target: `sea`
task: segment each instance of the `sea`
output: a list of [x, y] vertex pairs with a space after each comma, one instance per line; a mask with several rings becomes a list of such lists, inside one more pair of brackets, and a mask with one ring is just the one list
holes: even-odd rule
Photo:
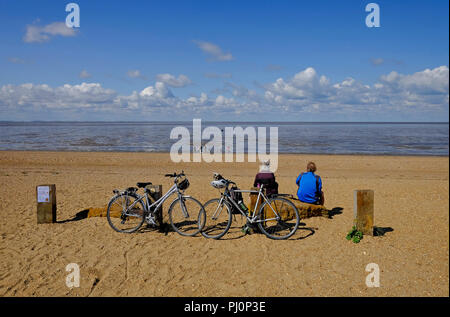
[[[259, 128], [266, 128], [266, 149], [268, 154], [270, 147], [270, 128], [278, 128], [278, 153], [321, 154], [404, 155], [449, 156], [449, 123], [378, 123], [370, 122], [360, 123], [328, 122], [213, 122], [201, 121], [201, 131], [208, 127], [217, 127], [223, 134], [222, 147], [225, 152], [225, 128], [232, 127], [253, 128], [257, 132]], [[189, 131], [192, 147], [193, 129], [193, 121], [188, 122], [0, 122], [0, 150], [41, 151], [80, 151], [93, 152], [97, 151], [138, 152], [168, 152], [181, 137], [170, 138], [172, 130], [177, 127], [185, 128]], [[248, 152], [248, 141], [255, 141], [252, 137], [247, 139], [244, 151]], [[232, 149], [236, 153], [236, 145]], [[203, 143], [209, 142], [207, 138]]]

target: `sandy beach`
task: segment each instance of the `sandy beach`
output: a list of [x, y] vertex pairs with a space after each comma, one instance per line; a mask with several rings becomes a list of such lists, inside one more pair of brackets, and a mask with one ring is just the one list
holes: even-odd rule
[[[90, 218], [69, 222], [77, 213], [90, 207], [101, 207], [108, 203], [114, 188], [122, 189], [144, 180], [163, 185], [164, 192], [172, 183], [163, 174], [184, 169], [192, 186], [186, 192], [204, 202], [219, 195], [209, 184], [214, 170], [235, 181], [242, 189], [251, 187], [258, 168], [257, 163], [172, 163], [168, 153], [43, 152], [2, 151], [0, 155], [0, 235], [0, 296], [449, 296], [449, 157], [305, 155], [280, 155], [276, 174], [280, 192], [294, 194], [296, 190], [295, 179], [299, 172], [304, 171], [307, 161], [315, 161], [322, 179], [327, 208], [341, 207], [343, 212], [330, 218], [320, 217], [302, 219], [301, 227], [289, 241], [273, 241], [260, 234], [244, 235], [239, 231], [243, 221], [238, 215], [229, 233], [220, 241], [206, 239], [201, 236], [186, 238], [174, 232], [164, 233], [144, 229], [134, 234], [121, 234], [113, 231], [105, 218]], [[366, 236], [358, 245], [344, 239], [353, 222], [353, 193], [354, 189], [373, 189], [375, 193], [375, 226], [394, 229], [379, 237]], [[58, 223], [37, 225], [35, 185], [56, 184]], [[81, 286], [70, 290], [66, 285], [66, 266], [75, 262], [80, 266]], [[370, 262], [380, 266], [380, 288], [368, 288], [365, 283], [368, 273], [365, 269]]]

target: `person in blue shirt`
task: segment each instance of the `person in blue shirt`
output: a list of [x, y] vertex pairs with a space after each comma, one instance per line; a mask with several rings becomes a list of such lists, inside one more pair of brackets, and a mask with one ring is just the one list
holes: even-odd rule
[[299, 187], [297, 193], [298, 199], [303, 202], [312, 204], [323, 205], [324, 203], [324, 195], [322, 191], [322, 182], [320, 176], [316, 175], [315, 173], [317, 169], [314, 162], [309, 162], [307, 165], [307, 169], [306, 173], [300, 173], [296, 180], [296, 183]]

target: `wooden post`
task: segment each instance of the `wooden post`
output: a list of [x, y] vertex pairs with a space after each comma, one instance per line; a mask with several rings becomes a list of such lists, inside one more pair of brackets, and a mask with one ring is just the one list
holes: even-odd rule
[[364, 234], [373, 236], [374, 212], [374, 190], [354, 190], [354, 223], [356, 226], [357, 230], [361, 231]]
[[[149, 190], [149, 192], [150, 196], [156, 201], [160, 198], [162, 197], [162, 185], [149, 185], [145, 187]], [[156, 219], [158, 226], [160, 226], [161, 227], [163, 223], [163, 215], [162, 208], [163, 210], [163, 206], [162, 204], [156, 213]]]
[[49, 185], [40, 185], [36, 186], [37, 208], [37, 224], [48, 223], [56, 223], [56, 187], [54, 183]]

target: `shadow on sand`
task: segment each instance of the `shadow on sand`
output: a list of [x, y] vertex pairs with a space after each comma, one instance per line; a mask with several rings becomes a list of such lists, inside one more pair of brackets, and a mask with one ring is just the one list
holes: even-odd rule
[[[313, 235], [318, 228], [308, 227], [303, 227], [307, 224], [300, 222], [298, 229], [299, 232], [299, 230], [303, 230], [308, 232], [307, 234], [303, 236], [297, 237], [296, 238], [297, 234], [292, 238], [288, 239], [291, 240], [301, 240], [309, 237]], [[343, 208], [341, 207], [335, 207], [329, 210], [328, 211], [328, 218], [332, 220], [335, 215], [343, 214]]]
[[330, 210], [328, 210], [328, 218], [331, 219], [334, 217], [332, 216], [338, 215], [343, 213], [343, 208], [341, 207], [335, 207]]
[[385, 234], [385, 233], [394, 231], [394, 229], [390, 227], [380, 227], [374, 226], [373, 231], [373, 235], [376, 236], [384, 236]]
[[[299, 226], [297, 230], [298, 233], [301, 230], [303, 230], [307, 232], [306, 235], [302, 235], [299, 237], [291, 238], [288, 240], [300, 240], [305, 239], [313, 235], [317, 229], [318, 228], [306, 227], [301, 227]], [[302, 225], [306, 225], [303, 223], [299, 224]], [[296, 236], [297, 234], [293, 235]]]
[[78, 221], [87, 218], [87, 217], [89, 210], [90, 209], [84, 209], [76, 214], [73, 218], [59, 221], [56, 221], [56, 223], [65, 223], [69, 222]]
[[[152, 231], [157, 231], [166, 235], [170, 232], [174, 232], [173, 228], [169, 224], [164, 222], [161, 226], [157, 226], [145, 225], [137, 232], [144, 233]], [[292, 236], [289, 240], [300, 240], [305, 239], [313, 235], [318, 228], [308, 227], [304, 227], [307, 225], [301, 221], [298, 228], [298, 232], [304, 231], [307, 235], [301, 235], [299, 238], [296, 233], [293, 238]], [[235, 234], [243, 228], [239, 226], [232, 226], [229, 233], [235, 233], [230, 236], [228, 234], [221, 238], [221, 240], [233, 240], [240, 239], [246, 236], [248, 234], [243, 233], [236, 236]], [[64, 223], [83, 220], [87, 218], [89, 209], [85, 209], [78, 212], [73, 218], [59, 221], [56, 221], [56, 223]], [[387, 232], [393, 231], [392, 227], [374, 227], [374, 236], [383, 236]], [[343, 207], [335, 207], [328, 211], [328, 218], [332, 220], [335, 215], [343, 214]], [[252, 233], [260, 233], [256, 230]]]

